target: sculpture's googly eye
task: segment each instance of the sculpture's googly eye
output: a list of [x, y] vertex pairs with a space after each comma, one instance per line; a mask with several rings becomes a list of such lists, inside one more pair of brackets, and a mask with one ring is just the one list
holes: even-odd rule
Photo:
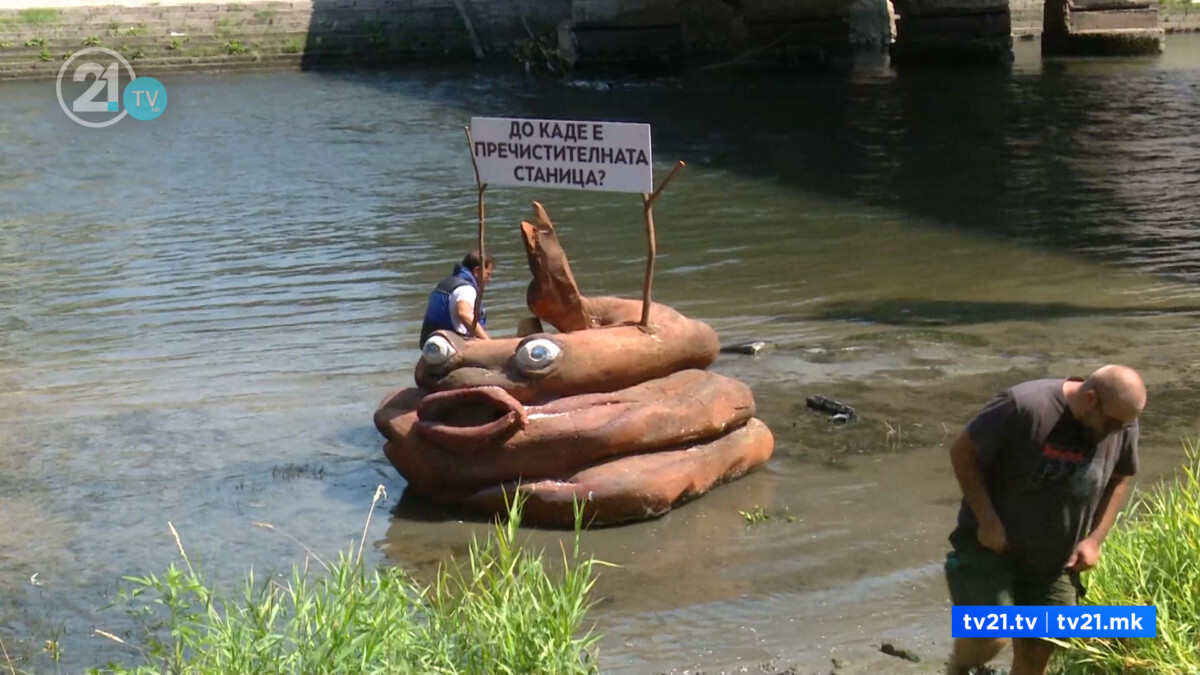
[[426, 342], [422, 350], [423, 357], [426, 362], [433, 366], [440, 366], [446, 364], [455, 355], [456, 351], [454, 347], [449, 340], [442, 336], [438, 335], [433, 335]]
[[519, 368], [526, 371], [539, 371], [547, 368], [557, 361], [562, 352], [561, 347], [550, 339], [539, 338], [531, 340], [521, 345], [516, 354], [516, 362]]

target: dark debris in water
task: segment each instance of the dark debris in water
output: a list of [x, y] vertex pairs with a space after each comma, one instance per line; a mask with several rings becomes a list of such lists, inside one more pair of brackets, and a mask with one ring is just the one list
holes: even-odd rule
[[885, 654], [898, 657], [913, 662], [919, 662], [921, 658], [909, 650], [897, 647], [891, 643], [885, 642], [880, 647], [880, 651]]
[[740, 354], [756, 356], [763, 352], [771, 350], [775, 348], [775, 343], [767, 341], [758, 340], [748, 342], [738, 343], [721, 347], [719, 352], [730, 354]]
[[323, 466], [309, 466], [293, 464], [287, 464], [272, 469], [272, 478], [278, 480], [294, 480], [302, 478], [307, 478], [317, 480], [323, 480], [325, 476], [325, 470]]
[[857, 414], [854, 408], [841, 402], [818, 395], [814, 395], [806, 397], [806, 406], [811, 409], [829, 414], [829, 420], [833, 423], [845, 423], [855, 418]]

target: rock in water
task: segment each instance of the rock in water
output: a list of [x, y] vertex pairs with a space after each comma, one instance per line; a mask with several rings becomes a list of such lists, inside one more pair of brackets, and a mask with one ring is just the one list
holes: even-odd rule
[[775, 345], [771, 342], [759, 340], [731, 345], [721, 348], [722, 353], [757, 355], [761, 352], [767, 351], [773, 349]]
[[818, 395], [807, 397], [806, 403], [809, 408], [830, 414], [832, 420], [836, 422], [844, 422], [854, 418], [857, 416], [854, 408], [840, 402]]
[[919, 656], [906, 649], [898, 648], [890, 643], [883, 643], [879, 649], [882, 653], [898, 657], [913, 662], [919, 662], [920, 660]]

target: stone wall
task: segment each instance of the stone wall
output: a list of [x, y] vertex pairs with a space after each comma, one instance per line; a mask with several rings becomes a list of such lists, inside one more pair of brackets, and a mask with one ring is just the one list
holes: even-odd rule
[[1041, 34], [1043, 21], [1043, 8], [1044, 0], [1009, 0], [1009, 6], [1013, 36], [1036, 35]]
[[613, 65], [620, 69], [648, 67], [672, 69], [686, 62], [698, 67], [728, 64], [822, 62], [862, 48], [884, 48], [891, 39], [891, 19], [887, 0], [572, 0], [572, 21], [560, 34], [560, 50], [567, 61], [577, 67]]
[[[479, 58], [543, 60], [563, 44], [560, 27], [573, 20], [577, 29], [569, 41], [586, 50], [601, 33], [634, 51], [732, 49], [734, 53], [773, 44], [806, 46], [823, 51], [842, 46], [864, 46], [889, 36], [888, 2], [874, 0], [817, 0], [796, 3], [779, 0], [563, 0], [261, 0], [220, 3], [173, 0], [0, 0], [0, 78], [54, 78], [66, 57], [88, 46], [104, 46], [123, 53], [139, 73], [240, 68], [288, 68], [345, 63], [397, 63], [423, 59], [447, 60]], [[1009, 0], [1012, 35], [1032, 37], [1042, 32], [1044, 0]], [[1160, 7], [1159, 24], [1168, 33], [1200, 30], [1200, 5], [1170, 4]]]
[[296, 67], [344, 63], [391, 63], [424, 59], [512, 58], [512, 51], [535, 44], [531, 36], [547, 44], [553, 42], [557, 25], [570, 16], [570, 0], [316, 0], [209, 3], [203, 2], [128, 0], [119, 4], [96, 0], [45, 0], [37, 7], [21, 7], [26, 2], [0, 1], [0, 78], [54, 78], [63, 62], [76, 51], [94, 45], [121, 52], [140, 75], [175, 70]]
[[[1186, 4], [1178, 2], [1159, 5], [1159, 25], [1168, 34], [1177, 33], [1200, 32], [1200, 2]], [[1018, 36], [1036, 36], [1042, 34], [1044, 21], [1044, 0], [1009, 0], [1013, 35]]]
[[1008, 60], [1011, 56], [1013, 37], [1010, 14], [1009, 0], [895, 0], [897, 15], [895, 40], [891, 47], [892, 64], [919, 64], [975, 61], [992, 62]]

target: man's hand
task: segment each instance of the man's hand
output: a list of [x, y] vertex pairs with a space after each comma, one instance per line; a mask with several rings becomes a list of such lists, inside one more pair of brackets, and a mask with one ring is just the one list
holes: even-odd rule
[[1006, 552], [1007, 544], [1005, 529], [998, 519], [979, 524], [977, 536], [979, 542], [983, 547], [998, 553]]
[[1067, 570], [1078, 573], [1092, 569], [1097, 565], [1100, 557], [1100, 546], [1096, 541], [1089, 537], [1081, 541], [1076, 547], [1067, 562], [1066, 567]]

